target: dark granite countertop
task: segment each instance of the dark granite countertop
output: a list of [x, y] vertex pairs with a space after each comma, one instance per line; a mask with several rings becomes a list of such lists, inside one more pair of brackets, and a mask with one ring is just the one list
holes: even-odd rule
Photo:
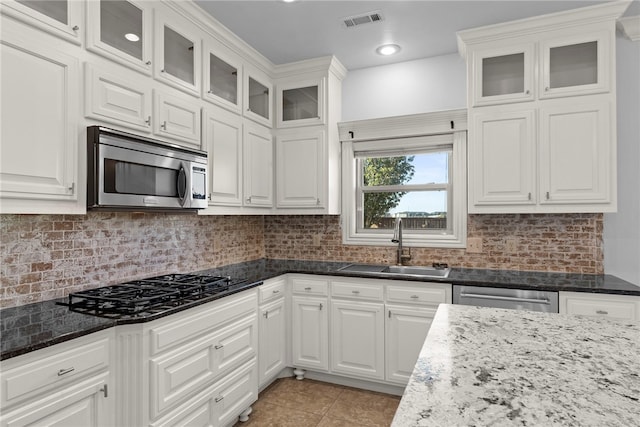
[[[120, 324], [147, 322], [220, 298], [212, 297], [193, 304], [178, 307], [174, 310], [147, 317], [128, 318], [120, 320], [107, 319], [70, 311], [68, 307], [56, 305], [67, 300], [55, 300], [4, 309], [0, 310], [0, 361]], [[431, 279], [425, 281], [459, 284], [541, 290], [619, 294], [640, 296], [640, 287], [610, 275], [590, 275], [574, 274], [452, 268], [448, 279]], [[393, 280], [405, 280], [419, 282], [426, 280], [413, 277], [377, 275], [336, 271], [351, 263], [289, 260], [268, 260], [262, 259], [197, 272], [248, 279], [246, 283], [237, 289], [233, 293], [260, 285], [262, 281], [288, 273], [312, 274], [370, 278], [377, 277]]]

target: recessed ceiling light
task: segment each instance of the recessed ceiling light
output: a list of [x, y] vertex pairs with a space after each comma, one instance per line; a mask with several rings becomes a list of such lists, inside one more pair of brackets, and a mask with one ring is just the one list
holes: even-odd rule
[[379, 46], [376, 50], [377, 53], [381, 55], [387, 56], [392, 55], [400, 51], [401, 47], [395, 44], [387, 44], [385, 45]]
[[125, 33], [125, 38], [130, 41], [135, 42], [139, 41], [140, 39], [141, 38], [137, 35], [133, 33], [127, 33], [126, 35]]
[[297, 0], [281, 0], [286, 3], [291, 3]]

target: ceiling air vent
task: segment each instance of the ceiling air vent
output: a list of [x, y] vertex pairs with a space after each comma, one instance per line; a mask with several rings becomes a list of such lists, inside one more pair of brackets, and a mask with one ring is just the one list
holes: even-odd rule
[[348, 17], [342, 19], [343, 25], [347, 28], [352, 28], [360, 25], [378, 22], [384, 20], [382, 15], [379, 11], [376, 11]]

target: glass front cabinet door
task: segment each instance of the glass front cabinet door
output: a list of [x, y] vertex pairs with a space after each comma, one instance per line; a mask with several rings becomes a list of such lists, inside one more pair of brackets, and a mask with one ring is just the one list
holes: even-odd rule
[[159, 10], [155, 10], [156, 26], [155, 38], [154, 77], [176, 88], [196, 96], [200, 95], [201, 56], [201, 40], [194, 27], [172, 15], [170, 19], [165, 19], [163, 13]]
[[604, 31], [584, 35], [584, 34], [547, 40], [540, 43], [540, 61], [541, 65], [540, 80], [540, 98], [547, 98], [600, 93], [610, 91], [610, 70], [613, 48], [611, 44], [609, 32]]
[[324, 79], [318, 79], [316, 80], [302, 81], [279, 84], [277, 88], [276, 104], [277, 112], [277, 125], [279, 128], [288, 127], [323, 124], [325, 123], [324, 105]]
[[148, 3], [144, 2], [120, 0], [87, 1], [87, 15], [90, 23], [87, 36], [87, 48], [96, 53], [107, 57], [129, 67], [147, 74], [151, 74], [151, 55], [152, 37], [151, 10]]
[[533, 74], [534, 48], [533, 43], [478, 51], [473, 52], [472, 68], [469, 73], [473, 78], [472, 82], [473, 88], [471, 93], [472, 97], [470, 104], [476, 106], [527, 101], [534, 100], [534, 78]]
[[82, 2], [75, 0], [68, 1], [64, 0], [49, 1], [37, 0], [2, 0], [2, 13], [15, 17], [37, 28], [76, 44], [81, 45], [82, 23]]
[[270, 128], [273, 126], [272, 121], [272, 85], [267, 76], [257, 70], [245, 70], [244, 75], [244, 113], [245, 117]]
[[237, 113], [241, 113], [242, 91], [242, 68], [240, 59], [230, 51], [212, 41], [205, 44], [204, 75], [203, 98], [222, 107]]

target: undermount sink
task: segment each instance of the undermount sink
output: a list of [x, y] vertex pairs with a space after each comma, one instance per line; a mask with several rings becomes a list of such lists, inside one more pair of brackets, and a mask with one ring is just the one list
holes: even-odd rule
[[395, 266], [379, 265], [357, 264], [351, 264], [339, 269], [338, 271], [385, 276], [406, 276], [428, 278], [447, 278], [450, 272], [450, 268], [439, 268], [424, 266]]

